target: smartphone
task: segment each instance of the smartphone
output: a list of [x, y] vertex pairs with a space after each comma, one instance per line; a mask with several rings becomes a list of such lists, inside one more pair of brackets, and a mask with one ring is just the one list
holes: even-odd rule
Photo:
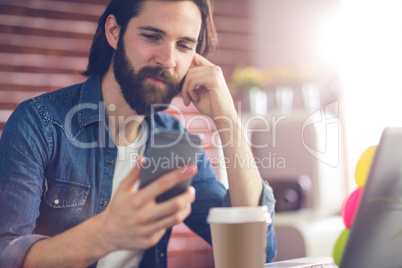
[[[183, 166], [187, 166], [191, 164], [197, 165], [197, 159], [200, 153], [201, 136], [182, 131], [176, 131], [160, 129], [156, 129], [152, 135], [145, 156], [146, 160], [141, 175], [139, 189], [143, 188], [157, 179], [161, 176], [171, 171]], [[191, 185], [192, 178], [181, 182], [176, 185], [156, 198], [156, 202], [163, 202], [186, 191], [187, 187]]]

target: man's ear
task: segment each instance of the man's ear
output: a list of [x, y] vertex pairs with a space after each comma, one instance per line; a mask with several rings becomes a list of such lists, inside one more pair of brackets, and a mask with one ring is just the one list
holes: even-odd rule
[[106, 38], [110, 46], [116, 50], [117, 49], [117, 45], [119, 38], [120, 34], [120, 30], [121, 28], [117, 23], [116, 19], [114, 15], [109, 15], [106, 21], [105, 26], [105, 32]]

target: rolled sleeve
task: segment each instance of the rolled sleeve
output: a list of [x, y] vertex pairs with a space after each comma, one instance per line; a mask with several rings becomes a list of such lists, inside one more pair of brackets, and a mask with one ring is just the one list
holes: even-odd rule
[[12, 240], [6, 240], [8, 239], [2, 241], [3, 246], [1, 247], [2, 249], [0, 256], [0, 262], [2, 265], [2, 267], [19, 268], [23, 266], [24, 261], [29, 249], [31, 248], [33, 244], [40, 240], [48, 238], [47, 236], [39, 235], [28, 235], [20, 236]]
[[268, 227], [267, 234], [267, 239], [266, 258], [266, 262], [271, 262], [273, 261], [275, 257], [277, 252], [276, 249], [276, 237], [274, 227], [273, 225], [275, 213], [275, 200], [272, 188], [264, 181], [263, 182], [263, 189], [260, 202], [260, 205], [264, 205], [268, 207], [268, 210], [271, 216], [272, 222]]
[[275, 209], [275, 202], [276, 202], [274, 197], [272, 188], [264, 181], [263, 182], [263, 188], [261, 197], [260, 201], [260, 205], [264, 205], [268, 207], [268, 211], [270, 212], [272, 218], [274, 217]]

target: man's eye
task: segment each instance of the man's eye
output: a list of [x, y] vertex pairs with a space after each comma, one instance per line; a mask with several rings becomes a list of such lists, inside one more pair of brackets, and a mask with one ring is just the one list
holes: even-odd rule
[[147, 34], [142, 34], [142, 35], [146, 40], [151, 41], [158, 41], [159, 39], [159, 37], [155, 35]]
[[186, 51], [191, 51], [192, 49], [192, 47], [186, 44], [178, 44], [178, 46], [181, 50]]

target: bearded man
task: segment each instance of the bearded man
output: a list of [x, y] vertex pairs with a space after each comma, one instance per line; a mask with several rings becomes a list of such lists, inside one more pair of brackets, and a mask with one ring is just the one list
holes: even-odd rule
[[[91, 49], [88, 67], [83, 74], [89, 77], [87, 81], [25, 101], [12, 114], [4, 129], [0, 143], [0, 267], [167, 267], [167, 246], [172, 227], [182, 221], [210, 244], [211, 234], [206, 218], [210, 207], [267, 205], [273, 218], [275, 200], [270, 187], [262, 182], [259, 172], [252, 163], [243, 168], [235, 167], [236, 160], [250, 155], [232, 99], [220, 68], [203, 57], [213, 46], [215, 35], [209, 0], [174, 1], [170, 0], [112, 0], [100, 19]], [[176, 119], [162, 112], [179, 93], [186, 106], [193, 103], [202, 114], [211, 118], [216, 125], [219, 132], [226, 158], [229, 190], [217, 181], [215, 173], [204, 153], [197, 163], [171, 171], [144, 188], [137, 188], [151, 135], [159, 128], [175, 131], [187, 131]], [[157, 197], [177, 184], [193, 177], [192, 185], [183, 193], [163, 202], [156, 202]], [[267, 263], [275, 257], [275, 234], [271, 223], [267, 232]], [[138, 155], [134, 161], [132, 155]]]

